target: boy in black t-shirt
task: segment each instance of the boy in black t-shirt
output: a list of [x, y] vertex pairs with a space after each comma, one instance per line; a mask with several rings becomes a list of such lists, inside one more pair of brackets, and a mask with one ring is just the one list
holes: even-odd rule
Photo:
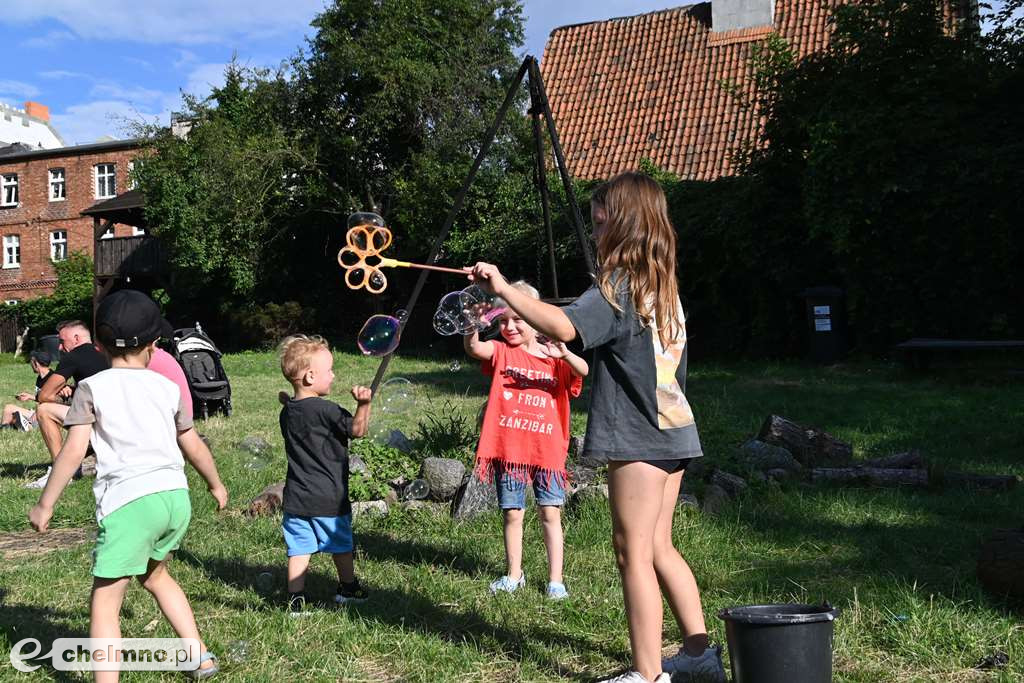
[[295, 335], [284, 340], [279, 349], [282, 372], [293, 386], [293, 396], [281, 392], [279, 396], [283, 406], [280, 416], [280, 425], [286, 448], [288, 468], [283, 497], [284, 516], [282, 526], [287, 549], [289, 606], [292, 615], [302, 614], [306, 607], [305, 578], [311, 556], [317, 552], [331, 553], [338, 572], [339, 582], [335, 603], [363, 602], [368, 596], [354, 575], [350, 501], [348, 497], [349, 462], [347, 440], [364, 436], [367, 430], [370, 410], [371, 390], [360, 385], [351, 389], [358, 406], [354, 416], [336, 404], [320, 398], [329, 394], [334, 377], [332, 355], [325, 341], [317, 336]]

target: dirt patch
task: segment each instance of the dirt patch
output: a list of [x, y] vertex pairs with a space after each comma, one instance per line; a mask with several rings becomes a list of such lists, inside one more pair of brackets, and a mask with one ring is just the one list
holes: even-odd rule
[[18, 560], [76, 546], [95, 539], [95, 529], [73, 528], [51, 529], [43, 534], [30, 530], [0, 534], [0, 559], [7, 561]]

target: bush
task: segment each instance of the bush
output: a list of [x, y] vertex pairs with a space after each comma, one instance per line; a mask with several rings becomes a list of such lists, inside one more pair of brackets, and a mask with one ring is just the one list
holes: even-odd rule
[[71, 254], [66, 260], [56, 263], [57, 283], [54, 292], [50, 295], [28, 300], [6, 309], [5, 314], [19, 316], [21, 324], [30, 328], [30, 337], [37, 338], [42, 335], [54, 334], [56, 325], [63, 320], [80, 319], [89, 324], [92, 318], [93, 276], [93, 262], [90, 257], [80, 252]]
[[469, 418], [455, 408], [450, 401], [446, 400], [437, 410], [427, 410], [422, 419], [418, 422], [413, 440], [419, 453], [430, 456], [456, 459], [472, 464], [473, 452], [478, 436], [477, 431], [471, 423]]
[[369, 475], [351, 472], [349, 482], [349, 495], [351, 500], [355, 502], [384, 499], [390, 489], [390, 481], [397, 479], [413, 479], [419, 471], [421, 462], [413, 456], [391, 447], [377, 443], [371, 439], [366, 438], [355, 440], [352, 445], [351, 453], [360, 457], [368, 467]]

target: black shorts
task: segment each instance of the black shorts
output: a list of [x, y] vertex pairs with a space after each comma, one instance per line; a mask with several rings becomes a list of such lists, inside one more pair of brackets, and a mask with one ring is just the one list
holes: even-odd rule
[[658, 468], [669, 474], [673, 474], [685, 470], [690, 460], [689, 458], [685, 459], [651, 460], [643, 460], [639, 461], [649, 464]]

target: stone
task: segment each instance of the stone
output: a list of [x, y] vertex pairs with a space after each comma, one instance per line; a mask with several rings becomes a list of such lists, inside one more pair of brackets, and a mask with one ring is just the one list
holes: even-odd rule
[[586, 500], [593, 499], [599, 499], [607, 500], [609, 495], [607, 484], [594, 484], [579, 488], [573, 495], [572, 499], [574, 503], [580, 503]]
[[782, 482], [790, 479], [793, 473], [785, 469], [770, 469], [765, 473], [770, 480], [777, 482]]
[[244, 513], [247, 517], [269, 516], [282, 509], [283, 501], [283, 493], [285, 482], [282, 481], [268, 485], [263, 491], [249, 502], [248, 506]]
[[391, 505], [399, 503], [400, 499], [397, 491], [389, 487], [389, 488], [383, 500], [389, 505]]
[[716, 515], [721, 513], [729, 504], [730, 498], [727, 492], [722, 488], [713, 484], [706, 487], [704, 493], [704, 499], [701, 508], [704, 513], [711, 515]]
[[466, 467], [461, 461], [447, 458], [428, 457], [424, 460], [422, 468], [422, 477], [428, 484], [430, 488], [430, 495], [434, 500], [443, 501], [451, 500], [457, 494], [466, 474]]
[[766, 474], [759, 470], [754, 470], [750, 475], [751, 481], [762, 484], [767, 483], [769, 480]]
[[404, 433], [397, 429], [392, 429], [389, 434], [386, 443], [387, 446], [394, 448], [406, 454], [410, 453], [414, 450], [414, 446], [412, 442]]
[[388, 504], [383, 500], [372, 500], [374, 501], [356, 502], [351, 504], [353, 518], [365, 514], [368, 516], [386, 516], [389, 511]]
[[581, 488], [595, 483], [599, 477], [599, 473], [597, 469], [581, 463], [571, 463], [567, 467], [570, 482], [569, 491], [571, 493]]
[[366, 476], [370, 476], [370, 471], [364, 460], [359, 455], [350, 455], [349, 460], [349, 472]]
[[687, 479], [694, 481], [703, 480], [712, 470], [712, 466], [708, 464], [707, 457], [703, 456], [690, 459], [687, 464], [684, 477], [684, 481]]
[[749, 466], [754, 469], [764, 471], [775, 469], [782, 469], [793, 472], [801, 471], [803, 467], [790, 451], [780, 446], [772, 445], [756, 439], [752, 439], [741, 445], [740, 450]]
[[458, 520], [467, 520], [489, 511], [498, 509], [498, 504], [496, 490], [493, 482], [483, 482], [474, 474], [470, 472], [466, 476], [452, 503], [452, 516]]
[[96, 477], [96, 455], [88, 455], [83, 458], [80, 467], [80, 473], [82, 477]]
[[253, 435], [249, 435], [244, 438], [237, 444], [237, 448], [248, 453], [255, 455], [262, 455], [270, 451], [271, 445], [266, 440], [259, 436]]
[[700, 510], [700, 505], [696, 496], [686, 493], [681, 493], [678, 498], [677, 506], [682, 507], [691, 507]]
[[579, 459], [582, 455], [585, 441], [583, 436], [571, 436], [569, 441], [568, 452], [569, 457], [574, 460]]
[[736, 497], [743, 493], [748, 487], [747, 482], [740, 477], [721, 470], [716, 470], [712, 475], [710, 480], [712, 484], [722, 489], [731, 497]]

